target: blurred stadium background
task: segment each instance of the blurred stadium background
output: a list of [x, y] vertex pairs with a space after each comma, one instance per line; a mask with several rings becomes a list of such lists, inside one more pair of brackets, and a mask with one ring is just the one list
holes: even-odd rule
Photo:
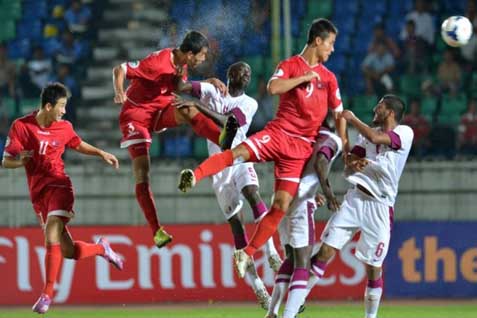
[[[225, 80], [226, 67], [239, 59], [251, 64], [253, 75], [248, 94], [256, 98], [260, 106], [251, 131], [258, 131], [274, 115], [276, 100], [266, 94], [266, 83], [280, 59], [300, 52], [306, 41], [306, 31], [310, 22], [317, 17], [329, 17], [339, 29], [335, 51], [326, 65], [337, 75], [345, 106], [369, 123], [378, 96], [388, 92], [397, 93], [408, 101], [408, 113], [404, 121], [416, 131], [415, 145], [401, 181], [395, 216], [392, 245], [386, 265], [386, 298], [477, 298], [477, 160], [477, 4], [475, 0], [412, 1], [374, 0], [153, 0], [0, 0], [0, 151], [12, 119], [38, 108], [40, 88], [49, 81], [61, 81], [73, 91], [67, 116], [84, 139], [117, 155], [123, 164], [119, 172], [107, 170], [95, 161], [71, 152], [66, 153], [66, 166], [76, 188], [76, 217], [72, 225], [72, 234], [83, 239], [106, 233], [128, 259], [129, 274], [110, 273], [101, 262], [75, 266], [66, 262], [62, 273], [72, 281], [59, 284], [56, 303], [90, 304], [95, 303], [148, 303], [219, 300], [232, 301], [254, 301], [253, 293], [233, 275], [230, 255], [232, 239], [208, 182], [204, 182], [186, 196], [176, 190], [177, 173], [183, 168], [192, 166], [207, 156], [206, 143], [185, 126], [155, 136], [151, 151], [153, 158], [152, 184], [160, 218], [175, 236], [173, 244], [159, 252], [152, 247], [142, 214], [137, 206], [127, 152], [119, 148], [120, 133], [117, 121], [119, 107], [112, 102], [113, 92], [111, 78], [112, 67], [124, 61], [140, 59], [159, 48], [175, 46], [188, 29], [198, 29], [207, 35], [212, 46], [208, 61], [190, 76], [196, 79], [214, 76]], [[0, 293], [0, 305], [32, 304], [41, 288], [42, 238], [29, 201], [24, 172], [2, 170], [0, 176], [0, 267], [5, 283]], [[361, 299], [364, 281], [364, 270], [350, 258], [352, 243], [329, 275], [329, 280], [312, 294], [312, 299]], [[450, 15], [466, 15], [474, 24], [474, 34], [469, 44], [461, 48], [449, 48], [440, 38], [440, 22]], [[261, 192], [268, 199], [272, 193], [273, 166], [263, 164], [256, 167], [261, 183]], [[348, 188], [341, 175], [342, 166], [336, 165], [331, 178], [335, 189], [341, 196]], [[268, 286], [273, 285], [273, 274], [264, 265], [261, 271]], [[330, 215], [327, 210], [319, 210], [316, 215], [319, 228]], [[385, 68], [386, 72], [376, 80], [368, 75]], [[251, 221], [251, 212], [245, 209], [246, 220]]]

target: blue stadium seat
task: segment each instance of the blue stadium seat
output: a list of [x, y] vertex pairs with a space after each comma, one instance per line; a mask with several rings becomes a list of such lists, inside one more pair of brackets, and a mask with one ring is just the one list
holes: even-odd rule
[[332, 71], [337, 75], [344, 71], [346, 67], [346, 58], [344, 54], [334, 53], [329, 59], [326, 63], [326, 67], [330, 69]]
[[187, 157], [191, 156], [191, 138], [187, 136], [166, 136], [164, 142], [164, 156], [169, 157]]
[[25, 59], [29, 57], [31, 53], [31, 43], [29, 39], [21, 39], [17, 40], [14, 40], [9, 42], [7, 46], [8, 50], [8, 54], [9, 58], [14, 59], [24, 58]]

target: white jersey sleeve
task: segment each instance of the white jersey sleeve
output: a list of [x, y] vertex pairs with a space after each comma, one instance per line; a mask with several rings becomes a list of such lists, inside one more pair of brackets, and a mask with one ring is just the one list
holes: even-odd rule
[[378, 201], [385, 203], [390, 206], [394, 205], [397, 196], [399, 180], [407, 160], [414, 136], [412, 129], [408, 126], [404, 125], [399, 125], [387, 134], [391, 137], [391, 145], [379, 145], [373, 144], [366, 139], [363, 145], [365, 157], [369, 162], [362, 172], [356, 172], [346, 176], [347, 181], [355, 185], [359, 184], [371, 192]]
[[224, 103], [222, 102], [222, 98], [221, 94], [217, 88], [211, 84], [206, 82], [200, 82], [200, 100], [205, 104], [212, 110], [219, 113], [223, 114], [224, 112]]

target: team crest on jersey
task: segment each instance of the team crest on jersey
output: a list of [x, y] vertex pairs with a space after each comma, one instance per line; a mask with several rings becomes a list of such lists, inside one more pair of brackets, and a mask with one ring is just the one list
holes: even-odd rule
[[128, 66], [132, 68], [136, 68], [139, 67], [140, 62], [138, 61], [131, 61], [133, 62], [128, 62]]
[[60, 144], [57, 140], [53, 140], [51, 143], [51, 146], [54, 147], [58, 147]]
[[275, 77], [280, 77], [284, 75], [284, 71], [281, 69], [277, 69], [275, 73], [272, 75]]

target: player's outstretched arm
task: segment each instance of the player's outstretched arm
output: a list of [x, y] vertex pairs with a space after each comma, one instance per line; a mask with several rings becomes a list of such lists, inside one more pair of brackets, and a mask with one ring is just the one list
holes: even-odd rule
[[330, 184], [328, 177], [330, 169], [330, 163], [326, 157], [321, 153], [319, 153], [315, 162], [315, 170], [319, 178], [320, 183], [323, 193], [326, 197], [327, 203], [329, 209], [334, 212], [339, 209], [340, 204], [335, 195]]
[[223, 128], [227, 120], [228, 116], [223, 114], [221, 114], [212, 110], [205, 104], [198, 99], [187, 95], [178, 95], [174, 94], [175, 98], [172, 104], [177, 108], [188, 107], [194, 107], [202, 113], [213, 120], [216, 124]]
[[127, 97], [124, 91], [124, 83], [126, 75], [124, 69], [120, 66], [122, 65], [119, 65], [113, 68], [113, 86], [115, 94], [114, 99], [114, 103], [118, 104], [122, 104], [126, 101]]
[[15, 157], [4, 156], [2, 160], [2, 165], [4, 168], [11, 169], [19, 168], [25, 166], [28, 161], [30, 160], [33, 154], [33, 151], [32, 151], [25, 150], [20, 152], [19, 156], [15, 158]]
[[333, 115], [334, 120], [337, 133], [340, 138], [342, 142], [343, 148], [343, 155], [345, 161], [347, 155], [350, 150], [349, 140], [347, 132], [347, 123], [345, 119], [341, 116], [341, 112], [334, 112]]
[[119, 168], [119, 162], [117, 158], [112, 154], [104, 151], [87, 143], [83, 141], [82, 141], [78, 147], [75, 150], [79, 152], [87, 155], [98, 156], [102, 158], [105, 162], [117, 169]]
[[[184, 93], [191, 94], [193, 90], [193, 87], [192, 82], [183, 80], [182, 77], [177, 77], [176, 84], [176, 92], [180, 94], [180, 93]], [[210, 78], [203, 81], [212, 85], [224, 96], [228, 94], [228, 89], [226, 85], [220, 80], [216, 78]]]
[[353, 112], [348, 110], [344, 110], [341, 114], [341, 117], [345, 119], [349, 123], [355, 127], [359, 132], [362, 135], [372, 143], [378, 145], [378, 144], [387, 145], [391, 145], [391, 139], [389, 135], [380, 131], [374, 129], [370, 127], [355, 116]]
[[272, 77], [268, 83], [267, 90], [270, 95], [279, 95], [285, 93], [299, 85], [306, 82], [309, 82], [315, 78], [320, 79], [319, 75], [315, 71], [310, 71], [305, 74], [301, 76], [293, 78], [284, 78]]

